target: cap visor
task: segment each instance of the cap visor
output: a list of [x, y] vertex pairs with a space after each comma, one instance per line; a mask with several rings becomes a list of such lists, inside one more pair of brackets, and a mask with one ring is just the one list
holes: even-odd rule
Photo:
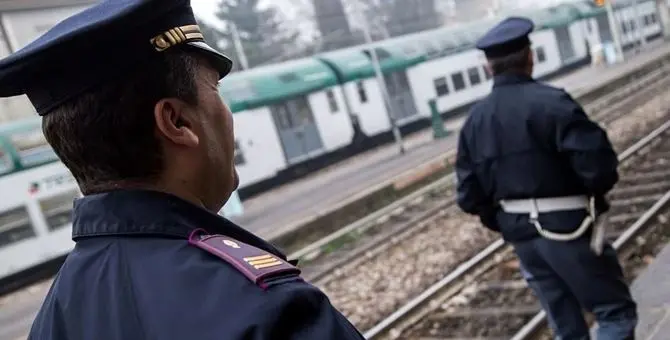
[[213, 65], [219, 72], [221, 78], [225, 77], [231, 71], [232, 67], [232, 60], [227, 57], [214, 49], [204, 42], [200, 41], [194, 41], [186, 43], [201, 52], [211, 61]]

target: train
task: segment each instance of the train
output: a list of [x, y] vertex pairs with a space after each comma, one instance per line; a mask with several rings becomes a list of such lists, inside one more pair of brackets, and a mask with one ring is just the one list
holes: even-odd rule
[[[499, 20], [492, 18], [453, 27], [449, 27], [329, 52], [231, 74], [221, 81], [221, 95], [233, 112], [235, 132], [235, 162], [240, 178], [239, 197], [250, 196], [277, 182], [284, 181], [366, 149], [392, 140], [391, 116], [406, 134], [430, 124], [429, 100], [434, 100], [443, 118], [460, 112], [488, 93], [493, 78], [486, 72], [484, 55], [473, 48], [474, 41]], [[4, 194], [0, 202], [0, 294], [22, 283], [21, 278], [32, 277], [38, 272], [52, 272], [72, 248], [71, 231], [72, 201], [81, 195], [74, 179], [49, 146], [42, 133], [39, 117], [0, 125], [0, 192]], [[589, 62], [589, 47], [612, 40], [605, 10], [585, 1], [515, 14], [529, 16], [537, 27], [530, 36], [535, 57], [535, 77], [548, 77]], [[637, 10], [620, 3], [615, 6], [616, 21], [621, 27], [621, 39], [624, 50], [635, 46], [641, 31], [649, 41], [663, 36], [662, 28], [654, 1], [639, 1]], [[386, 106], [371, 62], [370, 51], [376, 50], [391, 103]], [[642, 30], [637, 29], [637, 22], [643, 23]]]
[[[311, 57], [252, 69], [230, 75], [221, 82], [221, 94], [234, 113], [236, 156], [235, 160], [240, 178], [239, 194], [243, 200], [362, 151], [393, 140], [391, 116], [404, 135], [430, 126], [431, 113], [428, 102], [434, 99], [443, 118], [465, 112], [468, 107], [489, 92], [492, 80], [485, 67], [484, 54], [473, 47], [475, 41], [500, 19], [495, 18], [423, 32], [370, 44], [315, 55]], [[536, 26], [530, 37], [535, 57], [535, 78], [544, 79], [570, 71], [589, 62], [591, 47], [613, 40], [605, 9], [586, 0], [533, 11], [512, 13], [530, 17]], [[654, 1], [639, 1], [637, 11], [641, 19], [637, 20], [635, 8], [618, 1], [614, 9], [623, 49], [632, 48], [639, 40], [639, 31], [649, 40], [660, 38], [663, 32]], [[372, 47], [376, 51], [391, 105], [385, 105], [380, 84], [375, 75], [370, 53]], [[642, 30], [637, 29], [638, 22], [642, 22]]]

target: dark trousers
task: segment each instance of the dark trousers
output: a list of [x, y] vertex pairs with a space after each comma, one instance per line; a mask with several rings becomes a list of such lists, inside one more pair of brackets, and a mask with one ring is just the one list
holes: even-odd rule
[[549, 324], [555, 335], [555, 339], [568, 340], [590, 339], [588, 327], [583, 317], [582, 310], [590, 311], [596, 317], [598, 324], [598, 340], [625, 340], [634, 339], [634, 333], [637, 322], [636, 305], [631, 296], [629, 288], [623, 279], [623, 273], [614, 249], [607, 243], [601, 256], [597, 256], [590, 248], [588, 237], [568, 242], [554, 241], [539, 237], [531, 240], [512, 244], [520, 260], [522, 274], [539, 299], [543, 308], [547, 314]]

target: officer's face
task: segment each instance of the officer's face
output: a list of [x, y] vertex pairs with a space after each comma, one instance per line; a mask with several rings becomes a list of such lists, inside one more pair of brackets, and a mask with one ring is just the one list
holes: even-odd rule
[[234, 156], [234, 138], [232, 113], [222, 100], [218, 91], [219, 76], [217, 71], [203, 58], [199, 64], [196, 76], [196, 83], [198, 94], [198, 103], [194, 106], [175, 98], [165, 98], [156, 103], [155, 116], [159, 134], [164, 145], [166, 168], [163, 180], [170, 190], [179, 192], [202, 204], [212, 211], [218, 211], [237, 187], [238, 179], [233, 160]]
[[214, 200], [224, 200], [221, 204], [225, 203], [231, 192], [237, 188], [239, 180], [234, 165], [234, 134], [232, 113], [222, 99], [218, 90], [219, 76], [217, 71], [204, 61], [199, 68], [198, 81], [199, 105], [203, 120], [202, 126], [204, 153], [207, 159], [210, 182], [207, 187], [212, 190], [211, 195]]

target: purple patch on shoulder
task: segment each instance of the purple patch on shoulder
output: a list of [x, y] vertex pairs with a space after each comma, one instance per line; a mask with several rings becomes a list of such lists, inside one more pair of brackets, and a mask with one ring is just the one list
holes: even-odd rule
[[270, 278], [281, 276], [299, 275], [301, 270], [277, 256], [266, 251], [241, 242], [226, 236], [220, 235], [202, 235], [205, 230], [199, 229], [192, 232], [188, 239], [189, 244], [196, 246], [224, 260], [232, 265], [241, 272], [249, 279], [256, 284], [265, 288], [264, 281]]

